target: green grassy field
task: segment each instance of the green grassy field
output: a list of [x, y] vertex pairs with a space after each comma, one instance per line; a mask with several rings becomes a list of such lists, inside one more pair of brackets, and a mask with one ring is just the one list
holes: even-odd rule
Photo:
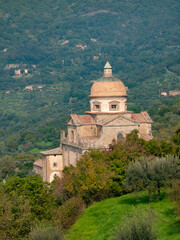
[[146, 209], [150, 208], [154, 212], [156, 216], [155, 221], [155, 227], [158, 232], [158, 239], [169, 240], [180, 240], [180, 218], [177, 218], [172, 204], [166, 195], [162, 196], [163, 200], [158, 201], [148, 202], [148, 195], [145, 193], [140, 193], [138, 194], [130, 194], [115, 198], [108, 199], [101, 202], [95, 204], [86, 209], [82, 216], [79, 219], [69, 230], [66, 235], [66, 240], [110, 240], [114, 233], [115, 227], [121, 222], [121, 218], [128, 213], [140, 209]]

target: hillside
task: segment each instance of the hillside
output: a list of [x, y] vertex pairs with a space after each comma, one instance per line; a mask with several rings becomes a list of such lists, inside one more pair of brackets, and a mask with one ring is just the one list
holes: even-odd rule
[[[59, 143], [59, 129], [65, 129], [66, 121], [70, 113], [76, 113], [81, 114], [89, 108], [88, 96], [90, 91], [91, 81], [100, 77], [107, 57], [112, 64], [114, 75], [121, 79], [128, 88], [128, 109], [136, 112], [148, 109], [155, 121], [154, 128], [156, 136], [159, 129], [161, 130], [160, 138], [169, 136], [169, 127], [173, 132], [177, 127], [179, 119], [179, 100], [164, 100], [160, 95], [161, 91], [180, 89], [179, 72], [179, 0], [169, 0], [152, 1], [132, 0], [121, 1], [117, 0], [97, 1], [91, 0], [87, 1], [73, 0], [75, 1], [29, 0], [25, 1], [21, 0], [1, 0], [0, 11], [1, 34], [0, 39], [0, 118], [0, 155], [13, 154], [17, 151], [17, 147], [11, 148], [18, 144], [21, 152], [27, 152], [33, 149], [47, 148], [47, 144], [42, 142], [50, 142], [49, 147], [56, 147]], [[173, 114], [169, 115], [171, 126], [167, 125], [167, 121], [159, 118], [154, 108], [168, 101], [167, 107], [173, 109]]]
[[168, 198], [164, 196], [163, 200], [156, 202], [156, 201], [149, 203], [148, 201], [148, 197], [146, 193], [141, 193], [137, 194], [130, 194], [115, 198], [108, 199], [101, 202], [95, 204], [86, 209], [82, 216], [79, 219], [69, 230], [66, 235], [66, 239], [77, 240], [75, 239], [90, 240], [94, 239], [101, 240], [108, 240], [113, 236], [115, 227], [120, 223], [123, 216], [136, 210], [141, 209], [151, 209], [156, 215], [155, 225], [158, 232], [158, 239], [167, 240], [178, 240], [180, 237], [179, 225], [180, 223], [173, 210], [172, 202], [171, 204]]

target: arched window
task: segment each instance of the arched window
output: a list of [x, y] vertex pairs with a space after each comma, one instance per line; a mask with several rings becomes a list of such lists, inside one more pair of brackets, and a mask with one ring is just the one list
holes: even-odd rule
[[61, 178], [61, 174], [60, 173], [56, 171], [57, 172], [52, 172], [50, 175], [50, 181], [51, 183], [54, 179], [54, 178], [58, 177]]
[[118, 140], [122, 140], [123, 138], [123, 134], [122, 133], [118, 133], [117, 138]]
[[74, 131], [72, 129], [70, 132], [70, 141], [73, 142], [74, 142]]

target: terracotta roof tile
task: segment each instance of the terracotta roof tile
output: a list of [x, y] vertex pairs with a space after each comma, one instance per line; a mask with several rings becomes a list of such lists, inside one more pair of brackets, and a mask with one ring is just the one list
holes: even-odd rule
[[42, 167], [42, 159], [37, 159], [34, 163], [34, 165], [41, 167]]
[[133, 120], [141, 123], [144, 122], [146, 122], [144, 118], [141, 114], [142, 113], [135, 113], [137, 114], [133, 114], [131, 115]]
[[141, 112], [141, 113], [148, 123], [152, 123], [153, 122], [151, 118], [147, 112], [148, 111], [143, 111], [145, 112]]
[[53, 149], [45, 151], [39, 152], [43, 155], [62, 155], [62, 152], [60, 148], [57, 148]]
[[90, 115], [82, 115], [72, 114], [69, 116], [71, 116], [75, 124], [80, 125], [97, 124], [96, 123], [96, 122], [94, 118]]
[[153, 121], [152, 120], [146, 111], [144, 112], [133, 114], [131, 115], [133, 120], [138, 122], [141, 123], [152, 123]]
[[100, 81], [94, 82], [91, 88], [90, 98], [91, 97], [106, 97], [123, 96], [127, 96], [126, 89], [126, 88], [122, 82], [122, 81], [118, 80], [120, 81], [110, 81], [102, 82]]

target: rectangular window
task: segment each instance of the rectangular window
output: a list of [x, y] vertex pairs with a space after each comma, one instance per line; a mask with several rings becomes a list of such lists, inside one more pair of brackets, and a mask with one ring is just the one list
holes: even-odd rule
[[99, 105], [95, 105], [96, 109], [99, 109], [101, 107]]
[[57, 167], [57, 162], [54, 162], [53, 165], [55, 167]]
[[117, 105], [111, 105], [112, 110], [113, 109], [116, 109], [117, 107]]

